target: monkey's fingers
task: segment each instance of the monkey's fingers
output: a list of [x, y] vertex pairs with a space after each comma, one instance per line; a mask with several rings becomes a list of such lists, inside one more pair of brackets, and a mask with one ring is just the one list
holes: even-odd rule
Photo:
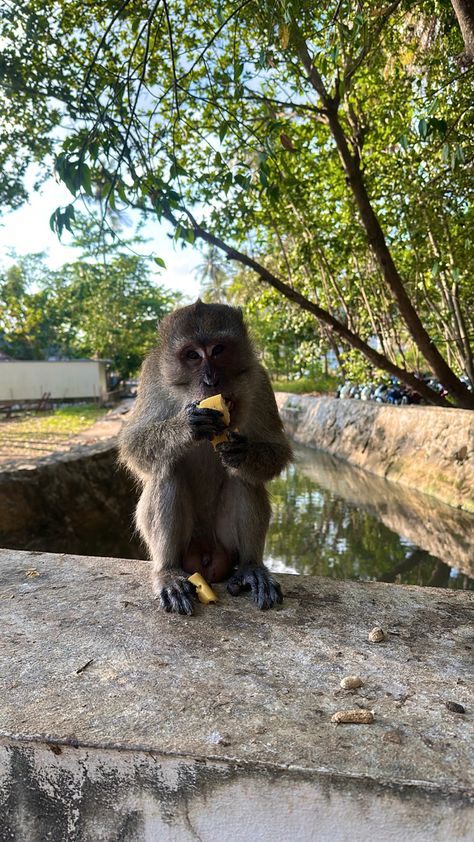
[[229, 467], [238, 468], [244, 461], [247, 456], [249, 447], [247, 438], [234, 432], [229, 432], [227, 441], [217, 445], [216, 449], [225, 465]]
[[194, 403], [187, 406], [187, 412], [188, 420], [194, 435], [198, 438], [206, 438], [211, 439], [216, 435], [220, 434], [226, 429], [226, 425], [222, 413], [216, 410], [204, 408], [198, 408]]
[[190, 582], [185, 581], [163, 587], [159, 594], [159, 599], [161, 607], [168, 613], [172, 612], [190, 616], [193, 612], [193, 604], [191, 598], [191, 594], [195, 594], [195, 590]]
[[283, 597], [280, 585], [268, 572], [265, 567], [249, 567], [249, 568], [239, 571], [230, 578], [226, 588], [231, 595], [236, 596], [242, 590], [251, 590], [252, 597], [260, 609], [265, 610], [272, 607], [273, 605], [282, 603]]

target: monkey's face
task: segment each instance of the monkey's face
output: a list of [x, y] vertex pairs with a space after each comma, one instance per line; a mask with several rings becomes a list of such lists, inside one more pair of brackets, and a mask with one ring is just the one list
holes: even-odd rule
[[205, 304], [198, 300], [194, 305], [179, 309], [165, 319], [160, 327], [162, 358], [166, 380], [182, 397], [184, 401], [199, 400], [219, 393], [232, 404], [239, 403], [245, 396], [250, 378], [256, 364], [255, 354], [248, 338], [241, 311], [235, 308], [218, 304]]
[[202, 341], [189, 341], [180, 349], [178, 364], [191, 391], [196, 398], [202, 399], [219, 393], [229, 401], [235, 400], [240, 392], [239, 381], [244, 373], [240, 362], [242, 356], [237, 342], [227, 337], [216, 336]]

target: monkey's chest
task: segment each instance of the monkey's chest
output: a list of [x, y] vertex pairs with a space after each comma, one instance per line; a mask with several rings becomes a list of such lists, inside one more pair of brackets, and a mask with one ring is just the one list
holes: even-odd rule
[[226, 473], [218, 456], [209, 442], [205, 442], [193, 448], [184, 458], [180, 467], [180, 472], [184, 480], [186, 488], [193, 503], [194, 515], [204, 521], [212, 520], [216, 516], [223, 487], [226, 477]]

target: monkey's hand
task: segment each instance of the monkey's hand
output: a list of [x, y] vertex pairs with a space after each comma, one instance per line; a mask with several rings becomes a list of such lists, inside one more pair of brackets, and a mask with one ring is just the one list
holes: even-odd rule
[[251, 590], [252, 597], [260, 609], [264, 610], [270, 608], [276, 604], [282, 604], [283, 597], [280, 585], [270, 574], [264, 566], [250, 566], [237, 571], [229, 580], [227, 585], [227, 589], [230, 594], [234, 596], [238, 595], [241, 590]]
[[186, 406], [185, 410], [187, 417], [194, 439], [199, 440], [207, 439], [209, 441], [221, 433], [227, 428], [222, 413], [217, 410], [206, 408], [199, 408], [197, 405], [200, 401], [194, 401]]
[[153, 584], [153, 589], [161, 607], [167, 612], [172, 612], [190, 616], [193, 612], [193, 607], [192, 596], [196, 596], [196, 587], [190, 583], [186, 577], [182, 576], [175, 571], [174, 573], [163, 573], [155, 574]]
[[224, 466], [231, 468], [239, 468], [243, 463], [248, 455], [249, 445], [247, 438], [235, 432], [229, 432], [227, 441], [221, 443], [216, 446], [216, 451], [219, 455]]

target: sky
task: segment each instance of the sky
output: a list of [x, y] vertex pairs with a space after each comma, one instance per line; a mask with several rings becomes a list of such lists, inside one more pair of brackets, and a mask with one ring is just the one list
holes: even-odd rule
[[[72, 202], [72, 197], [66, 187], [51, 178], [42, 187], [40, 192], [30, 194], [29, 202], [17, 210], [0, 215], [0, 266], [7, 266], [14, 262], [14, 258], [8, 253], [12, 248], [19, 254], [47, 252], [46, 260], [49, 266], [54, 269], [69, 261], [78, 259], [79, 251], [66, 245], [71, 236], [65, 231], [61, 242], [49, 226], [50, 216], [59, 205], [63, 206]], [[156, 269], [156, 279], [161, 285], [181, 292], [190, 300], [195, 300], [199, 294], [199, 283], [195, 275], [196, 267], [203, 261], [199, 250], [188, 247], [183, 249], [169, 238], [167, 229], [156, 221], [148, 221], [141, 231], [141, 235], [150, 241], [139, 250], [163, 259], [167, 265], [165, 270]], [[124, 232], [125, 236], [131, 236], [134, 231], [132, 227]], [[130, 221], [133, 217], [130, 213]]]

